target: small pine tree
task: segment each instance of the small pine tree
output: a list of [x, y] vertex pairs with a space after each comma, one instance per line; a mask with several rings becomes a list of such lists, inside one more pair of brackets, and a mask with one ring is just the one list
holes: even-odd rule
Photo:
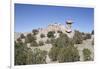
[[45, 45], [44, 44], [44, 42], [43, 41], [39, 41], [39, 46]]
[[26, 35], [28, 36], [25, 38], [25, 42], [27, 43], [31, 43], [31, 42], [36, 40], [36, 36], [35, 36], [30, 33]]
[[42, 64], [46, 63], [46, 58], [47, 52], [45, 51], [39, 50], [41, 49], [36, 48], [35, 50], [34, 48], [33, 55], [33, 64]]
[[35, 29], [32, 30], [33, 35], [37, 35], [39, 31]]
[[18, 37], [17, 42], [21, 44], [23, 43], [20, 37], [19, 39]]
[[21, 39], [25, 38], [24, 34], [22, 34], [21, 33], [20, 38], [23, 38]]
[[65, 34], [62, 33], [61, 35], [60, 33], [60, 37], [55, 40], [53, 44], [53, 46], [59, 47], [63, 48], [61, 47], [68, 47], [70, 45], [70, 41], [69, 37]]
[[58, 47], [52, 47], [50, 51], [49, 52], [49, 57], [50, 57], [52, 61], [57, 61], [57, 56], [58, 58], [60, 48]]
[[22, 44], [18, 43], [15, 42], [15, 51], [14, 49], [15, 53], [14, 51], [15, 55], [15, 61], [14, 59], [15, 63], [13, 64], [18, 65], [26, 65], [34, 63], [33, 62], [33, 53], [30, 48], [27, 47], [26, 44]]
[[56, 32], [61, 34], [63, 32], [59, 30]]
[[39, 46], [37, 42], [34, 40], [31, 42], [31, 45], [32, 47]]
[[77, 49], [78, 48], [73, 47], [75, 46], [71, 46], [66, 48], [61, 48], [59, 52], [59, 54], [57, 58], [59, 62], [73, 62], [81, 60], [80, 59], [79, 53]]
[[49, 31], [47, 35], [48, 38], [54, 38], [54, 33], [56, 32], [52, 31]]
[[91, 60], [91, 51], [88, 49], [83, 49], [83, 51], [84, 61], [88, 61]]

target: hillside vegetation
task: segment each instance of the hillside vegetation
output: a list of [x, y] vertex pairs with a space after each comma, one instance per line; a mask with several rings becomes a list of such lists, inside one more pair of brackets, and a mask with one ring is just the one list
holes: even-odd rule
[[91, 33], [87, 33], [81, 32], [76, 30], [71, 32], [72, 33], [67, 33], [64, 29], [63, 31], [58, 29], [56, 30], [51, 30], [45, 31], [45, 33], [42, 32], [42, 31], [35, 29], [33, 29], [31, 33], [26, 33], [28, 34], [21, 33], [20, 36], [19, 35], [15, 41], [15, 65], [20, 65], [35, 64], [39, 64], [54, 63], [71, 62], [85, 61], [89, 61], [93, 60], [93, 50], [94, 40], [93, 42], [94, 38], [93, 39], [94, 32], [92, 31]]

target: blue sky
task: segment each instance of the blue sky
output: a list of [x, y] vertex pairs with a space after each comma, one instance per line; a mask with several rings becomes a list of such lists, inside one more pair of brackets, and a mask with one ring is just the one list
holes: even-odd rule
[[33, 30], [31, 29], [42, 28], [48, 27], [47, 26], [48, 24], [52, 24], [56, 22], [57, 23], [63, 24], [65, 25], [66, 20], [71, 19], [72, 19], [74, 23], [73, 24], [72, 26], [74, 30], [75, 29], [80, 30], [82, 32], [91, 32], [94, 28], [94, 9], [92, 8], [88, 8], [76, 7], [72, 7], [56, 6], [40, 5], [23, 4], [15, 4], [15, 32], [29, 32]]

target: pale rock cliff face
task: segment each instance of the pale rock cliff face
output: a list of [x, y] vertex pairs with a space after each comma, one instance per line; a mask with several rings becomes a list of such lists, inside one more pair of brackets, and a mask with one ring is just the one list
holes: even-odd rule
[[[59, 37], [59, 33], [57, 33], [57, 31], [61, 31], [65, 34], [68, 35], [69, 38], [72, 38], [74, 35], [74, 30], [71, 30], [73, 31], [69, 33], [65, 32], [67, 31], [66, 25], [65, 27], [64, 25], [55, 23], [56, 24], [51, 24], [46, 27], [48, 28], [39, 28], [38, 30], [39, 32], [36, 36], [38, 40], [36, 41], [39, 42], [40, 40], [45, 42], [48, 38], [47, 35], [48, 32], [51, 31], [55, 31], [55, 34], [54, 34], [56, 37], [57, 39]], [[16, 41], [17, 37], [18, 39], [22, 33], [17, 33], [16, 31], [14, 37]], [[25, 36], [29, 33], [33, 33], [31, 32], [27, 32], [23, 33]], [[41, 38], [40, 35], [43, 34], [45, 35], [45, 38]], [[24, 43], [24, 40], [23, 41]]]

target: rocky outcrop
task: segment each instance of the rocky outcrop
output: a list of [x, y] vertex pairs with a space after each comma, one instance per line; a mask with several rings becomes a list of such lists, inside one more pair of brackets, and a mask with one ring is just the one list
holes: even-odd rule
[[[56, 32], [60, 31], [68, 35], [69, 38], [72, 38], [74, 35], [74, 31], [73, 31], [70, 33], [65, 32], [67, 31], [67, 29], [64, 25], [55, 23], [56, 24], [49, 24], [46, 28], [42, 28], [36, 29], [40, 32], [37, 34], [37, 39], [40, 39], [40, 36], [42, 33], [46, 36], [49, 31], [55, 31], [55, 36], [59, 37], [59, 35], [57, 34], [60, 34]], [[14, 34], [14, 38], [15, 40], [20, 37], [20, 36], [22, 33], [20, 32], [15, 32]], [[23, 34], [26, 36], [28, 33], [33, 33], [31, 32], [26, 32], [24, 33]], [[44, 40], [45, 40], [45, 39], [44, 38]]]

